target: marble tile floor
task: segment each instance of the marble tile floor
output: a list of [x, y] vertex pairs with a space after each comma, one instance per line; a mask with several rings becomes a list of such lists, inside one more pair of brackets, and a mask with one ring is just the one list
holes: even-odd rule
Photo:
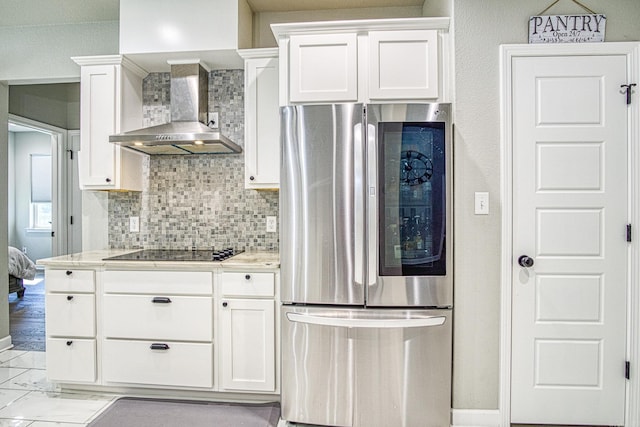
[[12, 426], [19, 427], [78, 427], [85, 426], [114, 401], [120, 396], [107, 394], [98, 394], [86, 392], [61, 392], [59, 388], [46, 380], [45, 363], [45, 353], [37, 351], [6, 350], [0, 353], [0, 427]]
[[[35, 351], [7, 350], [0, 352], [0, 427], [85, 427], [121, 395], [105, 394], [77, 391], [61, 391], [56, 385], [47, 381], [45, 369], [45, 352]], [[295, 426], [280, 419], [278, 427]]]

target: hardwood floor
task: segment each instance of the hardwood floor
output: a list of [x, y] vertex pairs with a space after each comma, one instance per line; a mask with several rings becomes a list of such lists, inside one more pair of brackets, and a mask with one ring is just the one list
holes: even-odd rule
[[42, 279], [38, 284], [32, 285], [25, 284], [25, 294], [22, 299], [18, 298], [16, 293], [9, 294], [9, 313], [10, 333], [15, 350], [40, 351], [45, 351], [45, 298], [44, 275], [42, 272], [38, 272], [35, 279]]

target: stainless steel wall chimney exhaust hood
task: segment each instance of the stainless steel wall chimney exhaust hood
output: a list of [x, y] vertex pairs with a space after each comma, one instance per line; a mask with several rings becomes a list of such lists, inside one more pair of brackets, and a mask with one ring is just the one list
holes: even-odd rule
[[206, 125], [208, 121], [208, 73], [199, 63], [171, 63], [171, 85], [170, 89], [171, 99], [170, 107], [171, 111], [171, 123], [139, 129], [110, 136], [109, 141], [116, 144], [148, 154], [211, 154], [242, 153], [242, 148], [220, 133], [219, 129], [212, 128]]

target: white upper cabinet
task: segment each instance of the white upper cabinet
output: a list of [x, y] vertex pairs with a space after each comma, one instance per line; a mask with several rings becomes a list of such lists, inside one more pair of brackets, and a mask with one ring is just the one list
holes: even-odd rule
[[280, 104], [346, 102], [407, 102], [414, 101], [449, 102], [450, 73], [449, 58], [450, 44], [449, 29], [449, 18], [409, 18], [401, 19], [318, 22], [290, 24], [273, 24], [272, 29], [280, 48]]
[[292, 102], [357, 101], [358, 97], [357, 38], [356, 33], [344, 34], [292, 35], [290, 39], [289, 52], [289, 97]]
[[369, 96], [370, 100], [391, 99], [437, 99], [439, 94], [438, 63], [438, 35], [436, 30], [423, 30], [421, 31], [373, 31], [369, 33]]
[[279, 189], [280, 159], [280, 125], [278, 95], [278, 49], [249, 49], [238, 51], [245, 60], [245, 144], [244, 148], [245, 162], [245, 188], [256, 189]]
[[80, 130], [81, 148], [79, 154], [79, 178], [81, 190], [119, 190], [142, 191], [142, 154], [125, 149], [108, 141], [110, 135], [142, 127], [142, 79], [146, 72], [119, 55], [90, 57], [76, 57], [72, 59], [81, 66], [81, 107]]

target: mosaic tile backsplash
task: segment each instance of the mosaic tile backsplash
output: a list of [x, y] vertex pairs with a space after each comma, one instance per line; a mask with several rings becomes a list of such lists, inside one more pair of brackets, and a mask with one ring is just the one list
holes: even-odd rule
[[[239, 154], [209, 155], [146, 156], [143, 168], [143, 192], [109, 192], [109, 242], [111, 248], [157, 248], [182, 249], [195, 247], [201, 249], [232, 247], [238, 249], [278, 250], [278, 233], [266, 233], [266, 216], [278, 216], [278, 192], [248, 190], [244, 189], [244, 154]], [[242, 70], [214, 70], [209, 74], [209, 112], [219, 111], [222, 132], [240, 146], [244, 146], [244, 75]], [[144, 127], [170, 122], [170, 73], [151, 73], [143, 82], [143, 101]], [[140, 233], [129, 232], [129, 216], [140, 216]]]

